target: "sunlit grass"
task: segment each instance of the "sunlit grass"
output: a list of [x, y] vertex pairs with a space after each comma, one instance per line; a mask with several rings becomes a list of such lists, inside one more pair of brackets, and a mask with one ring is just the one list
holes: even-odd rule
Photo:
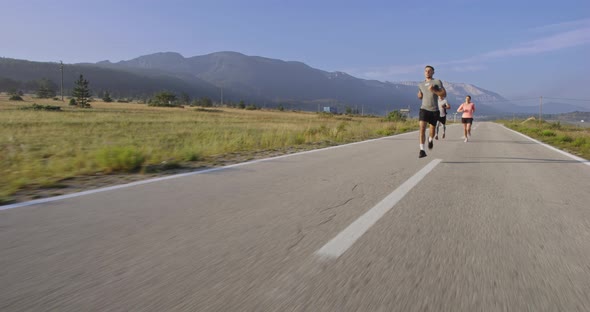
[[[414, 130], [418, 127], [415, 120], [397, 123], [387, 122], [377, 117], [343, 116], [302, 112], [254, 111], [224, 108], [199, 109], [190, 107], [182, 108], [157, 108], [141, 104], [92, 102], [92, 109], [73, 108], [60, 101], [36, 99], [26, 96], [23, 102], [11, 102], [3, 93], [0, 98], [0, 202], [7, 201], [18, 189], [48, 187], [58, 184], [60, 180], [71, 177], [99, 173], [128, 172], [142, 172], [151, 167], [166, 164], [163, 168], [177, 167], [195, 162], [211, 162], [232, 153], [254, 153], [264, 151], [287, 152], [291, 149], [309, 149], [363, 140]], [[63, 107], [60, 112], [24, 110], [18, 108], [31, 106], [33, 103]]]
[[585, 159], [590, 159], [590, 128], [579, 127], [579, 126], [563, 124], [559, 122], [539, 122], [535, 120], [515, 120], [513, 121], [503, 120], [499, 122], [514, 130], [518, 131], [529, 136], [561, 149], [577, 155]]

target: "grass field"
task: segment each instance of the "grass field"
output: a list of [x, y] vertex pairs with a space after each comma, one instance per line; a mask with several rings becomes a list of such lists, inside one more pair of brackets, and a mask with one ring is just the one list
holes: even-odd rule
[[564, 124], [559, 122], [546, 122], [544, 121], [540, 123], [536, 120], [513, 120], [515, 121], [500, 120], [499, 122], [514, 130], [558, 148], [579, 156], [585, 159], [590, 159], [590, 128], [573, 125]]
[[[347, 116], [301, 112], [287, 112], [222, 108], [165, 108], [149, 107], [143, 104], [92, 102], [92, 109], [73, 108], [59, 101], [24, 97], [24, 101], [9, 101], [7, 95], [0, 93], [0, 201], [0, 205], [16, 200], [15, 194], [50, 189], [59, 189], [65, 181], [75, 179], [87, 181], [110, 175], [144, 175], [156, 172], [164, 174], [173, 170], [208, 167], [263, 157], [358, 141], [416, 130], [418, 121], [388, 122], [376, 117]], [[516, 120], [508, 121], [499, 121], [510, 128], [590, 160], [590, 129], [556, 122], [544, 122]], [[60, 106], [61, 111], [31, 110], [33, 104]]]
[[[4, 94], [0, 94], [0, 199], [0, 204], [14, 201], [14, 195], [19, 191], [59, 187], [61, 181], [75, 177], [122, 173], [145, 173], [183, 167], [193, 167], [214, 166], [221, 159], [234, 157], [238, 153], [243, 161], [262, 153], [285, 153], [369, 139], [417, 129], [417, 121], [397, 122], [388, 122], [376, 117], [346, 116], [301, 112], [253, 111], [225, 108], [155, 108], [141, 104], [92, 102], [92, 109], [73, 108], [61, 102], [48, 99], [35, 99], [24, 95], [24, 101], [13, 102]], [[63, 111], [23, 110], [34, 104], [60, 106]]]

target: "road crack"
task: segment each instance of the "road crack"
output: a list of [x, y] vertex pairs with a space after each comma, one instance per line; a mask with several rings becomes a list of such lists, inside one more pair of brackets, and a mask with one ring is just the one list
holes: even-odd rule
[[326, 208], [322, 209], [321, 212], [322, 212], [332, 209], [340, 207], [345, 205], [355, 198], [356, 197], [351, 197], [353, 198], [350, 198], [344, 202], [335, 206], [333, 206]]

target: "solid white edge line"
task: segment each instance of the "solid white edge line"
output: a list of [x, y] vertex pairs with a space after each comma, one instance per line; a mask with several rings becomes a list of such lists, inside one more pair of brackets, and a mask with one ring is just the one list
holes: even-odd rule
[[384, 215], [390, 210], [415, 186], [432, 170], [443, 160], [435, 159], [411, 177], [390, 194], [372, 208], [357, 219], [335, 237], [314, 253], [322, 259], [335, 259], [340, 256], [349, 248], [372, 226]]
[[213, 172], [241, 166], [244, 166], [261, 162], [270, 161], [288, 157], [312, 153], [338, 148], [377, 141], [404, 135], [412, 134], [418, 131], [409, 132], [373, 139], [328, 147], [284, 155], [261, 159], [214, 168], [178, 174], [139, 181], [90, 190], [63, 195], [45, 198], [29, 201], [0, 206], [0, 211], [57, 201], [97, 193], [120, 189], [134, 186], [156, 182], [188, 176]]
[[547, 148], [562, 154], [571, 158], [583, 164], [590, 166], [590, 161], [585, 159], [569, 153], [559, 149], [540, 141], [530, 137], [524, 134], [509, 128], [504, 125], [500, 124], [498, 124], [508, 130], [513, 132], [541, 145]]

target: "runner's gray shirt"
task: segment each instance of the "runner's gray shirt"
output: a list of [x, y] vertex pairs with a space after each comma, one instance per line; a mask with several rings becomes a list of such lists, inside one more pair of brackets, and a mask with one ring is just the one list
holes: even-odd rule
[[418, 85], [419, 89], [423, 95], [421, 108], [430, 111], [439, 111], [438, 102], [438, 96], [429, 90], [431, 84], [437, 85], [439, 88], [443, 88], [443, 84], [441, 80], [437, 79], [432, 79], [429, 81], [425, 80]]

